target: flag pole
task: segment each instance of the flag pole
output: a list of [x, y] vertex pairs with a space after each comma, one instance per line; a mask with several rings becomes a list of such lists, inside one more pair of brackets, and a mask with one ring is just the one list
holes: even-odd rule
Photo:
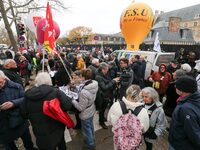
[[42, 65], [42, 72], [44, 72], [44, 68], [45, 62], [44, 63], [45, 54], [45, 50], [42, 46], [43, 59], [41, 60], [43, 60]]
[[66, 67], [66, 66], [63, 60], [60, 55], [60, 54], [57, 53], [58, 56], [61, 61], [62, 65], [63, 63], [64, 68], [68, 75], [70, 79], [71, 81], [72, 79], [72, 78], [67, 68]]

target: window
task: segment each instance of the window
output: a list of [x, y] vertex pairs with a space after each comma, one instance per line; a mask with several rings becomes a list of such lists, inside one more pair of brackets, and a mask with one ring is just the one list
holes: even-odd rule
[[197, 26], [197, 22], [194, 22], [194, 26]]
[[167, 64], [165, 65], [169, 65], [169, 61], [170, 62], [174, 59], [174, 55], [173, 54], [171, 55], [162, 55], [158, 56], [158, 58], [156, 62], [156, 66], [158, 66], [162, 63]]

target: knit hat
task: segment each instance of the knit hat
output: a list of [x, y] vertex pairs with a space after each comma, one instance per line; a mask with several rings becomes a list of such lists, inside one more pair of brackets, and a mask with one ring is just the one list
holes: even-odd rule
[[185, 76], [180, 77], [176, 82], [175, 84], [177, 89], [183, 92], [189, 93], [193, 93], [197, 91], [197, 83], [195, 79], [194, 78], [187, 75], [183, 75]]

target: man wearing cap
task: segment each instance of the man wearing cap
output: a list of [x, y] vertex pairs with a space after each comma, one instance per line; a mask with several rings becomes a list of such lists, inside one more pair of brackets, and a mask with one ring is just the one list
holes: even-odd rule
[[166, 71], [170, 73], [173, 78], [173, 74], [177, 69], [181, 68], [180, 67], [177, 60], [172, 60], [168, 66], [167, 65]]
[[178, 99], [178, 103], [173, 113], [172, 118], [169, 135], [169, 150], [199, 150], [200, 148], [200, 95], [197, 91], [197, 83], [195, 79], [191, 77], [186, 75], [186, 76], [181, 77], [177, 80], [175, 84], [176, 88], [176, 92], [182, 97]]

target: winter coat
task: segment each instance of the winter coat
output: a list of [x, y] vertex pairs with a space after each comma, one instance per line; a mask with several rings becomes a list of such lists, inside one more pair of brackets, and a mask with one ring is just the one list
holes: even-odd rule
[[38, 87], [34, 87], [26, 92], [25, 95], [25, 99], [21, 110], [24, 117], [26, 117], [30, 120], [33, 130], [34, 134], [36, 138], [36, 142], [39, 148], [42, 149], [52, 149], [56, 147], [63, 137], [64, 132], [65, 128], [65, 125], [47, 116], [43, 113], [43, 102], [46, 100], [50, 100], [56, 98], [58, 98], [60, 102], [62, 110], [66, 111], [70, 110], [72, 106], [71, 99], [70, 99], [61, 91], [55, 88], [48, 85], [42, 85]]
[[65, 85], [69, 84], [70, 80], [69, 76], [64, 67], [60, 67], [62, 68], [59, 68], [57, 72], [56, 72], [54, 76], [55, 82], [56, 85], [59, 86], [67, 86]]
[[23, 83], [21, 78], [18, 72], [17, 73], [17, 69], [4, 69], [3, 71], [6, 76], [12, 81], [17, 83], [23, 86]]
[[[161, 102], [160, 101], [156, 101], [155, 103], [152, 104], [152, 107], [155, 104], [157, 107], [152, 113], [149, 120], [150, 122], [149, 127], [155, 128], [154, 131], [157, 137], [161, 136], [165, 131], [167, 127], [168, 123], [166, 117], [162, 106], [163, 106]], [[147, 136], [146, 138], [145, 136], [145, 140], [151, 143], [155, 141], [155, 140], [152, 139]], [[147, 110], [148, 114], [152, 112], [150, 112], [148, 110], [148, 108]]]
[[142, 62], [139, 60], [135, 61], [131, 66], [131, 67], [134, 73], [134, 77], [133, 82], [135, 84], [139, 84], [141, 79], [142, 79]]
[[19, 63], [20, 72], [20, 75], [23, 76], [29, 75], [28, 66], [28, 60], [25, 60]]
[[13, 102], [14, 106], [12, 109], [4, 110], [0, 111], [0, 144], [3, 143], [5, 143], [13, 141], [20, 137], [28, 128], [29, 125], [27, 120], [24, 120], [21, 115], [19, 109], [20, 105], [23, 101], [24, 93], [23, 87], [19, 84], [9, 80], [7, 82], [6, 80], [5, 86], [1, 89], [0, 90], [0, 105], [4, 103], [5, 102], [9, 101]]
[[165, 72], [163, 76], [158, 70], [158, 72], [154, 72], [149, 78], [151, 78], [155, 81], [153, 82], [159, 82], [160, 84], [159, 88], [157, 88], [159, 89], [155, 88], [159, 94], [165, 94], [169, 85], [172, 80], [170, 73], [166, 72]]
[[117, 83], [113, 80], [109, 80], [109, 78], [105, 75], [101, 74], [103, 73], [98, 72], [98, 74], [97, 74], [95, 79], [98, 83], [99, 88], [98, 91], [95, 103], [96, 105], [97, 110], [101, 110], [103, 106], [104, 103], [109, 100], [109, 95], [112, 91], [114, 88], [116, 84]]
[[77, 64], [76, 69], [79, 70], [83, 70], [85, 67], [85, 63], [83, 59], [84, 58], [79, 58], [77, 62]]
[[199, 150], [200, 148], [200, 100], [199, 102], [200, 97], [200, 93], [196, 92], [192, 94], [184, 97], [179, 100], [177, 105], [173, 113], [172, 117], [172, 121], [170, 127], [169, 137], [168, 139], [170, 144], [174, 149], [179, 150]]
[[120, 94], [120, 99], [124, 96], [125, 96], [126, 91], [129, 86], [133, 84], [132, 83], [134, 78], [134, 73], [132, 69], [130, 68], [132, 67], [128, 67], [126, 68], [121, 68], [119, 72], [121, 73], [120, 80], [121, 80], [120, 85], [119, 96]]
[[[111, 123], [112, 126], [114, 126], [119, 118], [122, 114], [122, 110], [119, 102], [118, 101], [114, 103], [111, 107], [108, 113], [107, 120], [107, 121]], [[143, 108], [138, 115], [139, 116], [137, 116], [141, 123], [142, 129], [143, 127], [143, 132], [146, 132], [148, 130], [149, 126], [149, 117], [146, 109], [144, 108]], [[124, 96], [122, 99], [123, 101], [126, 105], [127, 109], [130, 109], [134, 111], [135, 108], [144, 104], [140, 103], [141, 102], [134, 102], [128, 101]]]
[[97, 66], [93, 64], [91, 64], [88, 68], [92, 70], [93, 75], [93, 79], [95, 79], [98, 69], [98, 66]]
[[[93, 81], [89, 84], [84, 86], [84, 87], [81, 91], [79, 95], [79, 101], [74, 100], [72, 101], [75, 108], [79, 110], [80, 112], [79, 116], [81, 120], [85, 120], [93, 116], [94, 116], [94, 115], [96, 111], [94, 102], [95, 102], [96, 95], [98, 90], [98, 83], [96, 81], [92, 80]], [[89, 80], [85, 81], [86, 82]]]
[[175, 82], [171, 82], [173, 83], [170, 83], [166, 92], [166, 98], [167, 98], [165, 103], [163, 107], [164, 109], [164, 111], [166, 115], [171, 117], [174, 110], [177, 104], [176, 101], [178, 99], [179, 95], [176, 93]]

